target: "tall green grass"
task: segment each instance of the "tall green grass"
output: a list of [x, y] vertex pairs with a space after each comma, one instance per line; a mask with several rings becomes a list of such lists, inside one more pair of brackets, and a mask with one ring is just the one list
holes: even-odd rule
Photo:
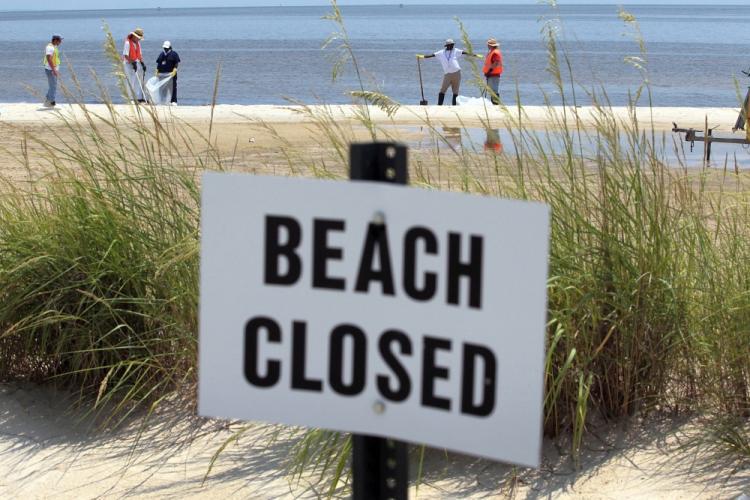
[[[94, 402], [94, 408], [108, 407], [111, 416], [125, 417], [140, 401], [154, 401], [177, 388], [189, 389], [193, 383], [195, 365], [197, 292], [199, 171], [222, 167], [209, 144], [204, 150], [174, 124], [162, 121], [151, 108], [123, 113], [110, 104], [102, 117], [82, 105], [77, 106], [78, 119], [63, 118], [62, 128], [51, 127], [42, 134], [27, 135], [18, 161], [28, 166], [28, 180], [6, 179], [0, 200], [0, 363], [0, 377], [50, 380], [72, 387]], [[30, 158], [29, 149], [37, 152]]]
[[[290, 174], [340, 178], [347, 172], [348, 146], [359, 127], [374, 139], [394, 139], [395, 123], [377, 123], [371, 118], [373, 105], [420, 120], [433, 146], [411, 154], [415, 186], [544, 201], [552, 207], [544, 426], [547, 436], [570, 435], [575, 456], [593, 416], [611, 419], [662, 411], [722, 416], [720, 427], [706, 427], [735, 457], [747, 452], [750, 399], [750, 196], [745, 171], [692, 169], [666, 161], [670, 140], [634, 116], [636, 105], [651, 106], [644, 43], [639, 42], [638, 70], [644, 72], [644, 86], [634, 93], [627, 120], [617, 118], [603, 89], [587, 88], [577, 83], [565, 52], [558, 44], [553, 23], [544, 28], [551, 80], [568, 108], [547, 107], [549, 122], [544, 129], [531, 128], [522, 105], [502, 106], [502, 120], [487, 108], [482, 123], [487, 129], [504, 128], [512, 137], [515, 153], [489, 154], [468, 146], [457, 149], [430, 118], [403, 106], [362, 82], [355, 91], [356, 123], [339, 123], [332, 108], [302, 105], [298, 108], [321, 141], [325, 155], [310, 155], [276, 132], [272, 124], [262, 124], [279, 143]], [[28, 135], [20, 152], [10, 151], [29, 172], [29, 180], [6, 179], [0, 201], [0, 377], [56, 381], [80, 392], [97, 409], [106, 407], [111, 417], [121, 419], [146, 401], [150, 407], [174, 393], [190, 401], [194, 398], [198, 263], [198, 174], [205, 169], [224, 169], [223, 153], [209, 140], [210, 132], [197, 131], [147, 106], [121, 108], [108, 104], [104, 116], [94, 114], [74, 91], [68, 93], [80, 116], [40, 134]], [[297, 475], [312, 468], [331, 480], [330, 493], [346, 476], [349, 439], [336, 433], [313, 430], [299, 441], [292, 468]], [[335, 41], [348, 62], [357, 59], [334, 1]], [[583, 97], [595, 110], [593, 124], [584, 122], [576, 110]], [[626, 28], [635, 21], [623, 13]]]

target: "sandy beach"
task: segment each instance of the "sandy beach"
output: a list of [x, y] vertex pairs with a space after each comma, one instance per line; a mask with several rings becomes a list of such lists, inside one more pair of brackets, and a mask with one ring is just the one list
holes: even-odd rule
[[[222, 421], [198, 419], [186, 411], [166, 411], [156, 415], [142, 434], [138, 419], [116, 431], [99, 431], [81, 409], [73, 409], [74, 397], [69, 393], [22, 383], [0, 385], [0, 497], [5, 498], [238, 498], [317, 498], [326, 494], [327, 486], [315, 473], [293, 478], [288, 471], [290, 451], [299, 433], [263, 424], [253, 424], [222, 451], [210, 472], [211, 457], [244, 425]], [[542, 466], [538, 472], [436, 450], [427, 450], [421, 483], [411, 487], [411, 498], [493, 498], [515, 494], [519, 498], [627, 498], [650, 499], [737, 498], [742, 492], [749, 493], [750, 470], [733, 471], [731, 465], [719, 467], [692, 445], [697, 436], [693, 421], [664, 425], [655, 420], [636, 420], [592, 429], [577, 469], [563, 442], [544, 441]], [[411, 456], [411, 481], [416, 482], [419, 451], [414, 447]], [[343, 496], [339, 489], [334, 497]]]
[[[216, 106], [142, 107], [131, 105], [114, 105], [111, 110], [104, 104], [78, 105], [60, 105], [51, 110], [29, 103], [0, 103], [0, 149], [8, 153], [0, 156], [0, 172], [15, 179], [28, 173], [24, 164], [29, 161], [32, 172], [41, 168], [34, 155], [41, 152], [33, 139], [43, 137], [46, 130], [56, 131], [65, 141], [71, 125], [87, 127], [90, 117], [105, 119], [113, 112], [122, 120], [128, 120], [140, 114], [147, 123], [150, 119], [149, 113], [154, 113], [162, 122], [173, 124], [176, 132], [189, 137], [197, 144], [204, 143], [210, 132], [212, 147], [216, 147], [233, 170], [277, 174], [289, 174], [289, 159], [280, 148], [292, 149], [310, 155], [326, 155], [332, 145], [326, 140], [320, 140], [324, 123], [335, 123], [350, 140], [370, 140], [370, 136], [362, 121], [362, 107], [344, 105], [322, 106], [227, 105], [221, 104]], [[521, 109], [472, 105], [468, 106], [401, 106], [390, 115], [378, 107], [370, 106], [368, 112], [373, 123], [387, 133], [389, 139], [414, 144], [421, 142], [421, 147], [412, 148], [413, 158], [434, 148], [432, 142], [436, 134], [444, 134], [447, 142], [460, 141], [461, 130], [481, 132], [488, 128], [503, 130], [518, 127], [519, 116], [524, 129], [542, 131], [556, 129], [554, 123], [566, 119], [572, 125], [577, 114], [583, 127], [593, 128], [603, 115], [594, 107], [558, 107], [526, 106]], [[674, 123], [683, 128], [693, 128], [702, 132], [707, 120], [715, 135], [744, 139], [743, 131], [731, 132], [738, 113], [734, 108], [665, 108], [634, 108], [641, 130], [652, 130], [685, 149], [680, 136], [671, 132]], [[631, 110], [625, 107], [612, 107], [606, 115], [625, 124], [631, 123]], [[28, 149], [30, 160], [19, 158], [23, 143]], [[696, 159], [702, 154], [702, 145], [696, 145]], [[430, 157], [421, 163], [429, 165], [435, 159]], [[24, 144], [24, 137], [33, 138]], [[745, 155], [738, 153], [737, 157], [743, 159]]]
[[[212, 457], [243, 425], [239, 423], [200, 419], [182, 405], [166, 405], [143, 430], [137, 417], [115, 430], [100, 430], [83, 409], [74, 407], [75, 397], [64, 391], [17, 382], [0, 384], [0, 498], [317, 498], [327, 494], [327, 484], [314, 473], [300, 477], [290, 477], [288, 458], [299, 432], [256, 423], [228, 445], [209, 472]], [[501, 495], [523, 498], [736, 498], [743, 493], [750, 494], [750, 469], [735, 470], [732, 463], [718, 465], [697, 443], [696, 419], [674, 422], [656, 415], [644, 420], [639, 418], [589, 429], [579, 465], [569, 456], [570, 442], [544, 440], [542, 469], [533, 471], [435, 450], [426, 452], [423, 477], [416, 486], [418, 449], [412, 451], [413, 498], [496, 498]], [[291, 144], [314, 155], [323, 148], [311, 116], [322, 113], [339, 123], [358, 124], [358, 109], [351, 106], [258, 106], [218, 105], [214, 108], [194, 106], [165, 107], [154, 110], [162, 117], [192, 127], [194, 134], [207, 134], [212, 119], [211, 137], [221, 153], [232, 157], [231, 168], [239, 171], [288, 172], [281, 147]], [[0, 176], [19, 180], [36, 167], [34, 146], [30, 150], [30, 166], [21, 162], [28, 135], [43, 136], [50, 130], [65, 130], [65, 123], [85, 124], [86, 117], [79, 107], [62, 105], [50, 112], [35, 104], [0, 104], [0, 150], [10, 153], [0, 156]], [[431, 123], [449, 127], [501, 127], [518, 117], [519, 110], [476, 107], [401, 106], [392, 117], [378, 108], [369, 109], [374, 123], [397, 127], [397, 136], [409, 137], [413, 127]], [[635, 111], [641, 126], [669, 134], [674, 122], [680, 126], [702, 129], [705, 120], [723, 134], [730, 134], [738, 111], [733, 108], [639, 108]], [[541, 130], [553, 123], [549, 108], [531, 106], [522, 108], [522, 122]], [[558, 115], [578, 113], [585, 126], [594, 124], [599, 113], [591, 107], [569, 108], [551, 108]], [[117, 113], [126, 118], [139, 111], [135, 106], [117, 105]], [[614, 117], [627, 122], [630, 110], [620, 107], [611, 109]], [[86, 105], [92, 114], [107, 117], [106, 105]], [[368, 138], [365, 130], [354, 127], [353, 138]]]
[[[154, 108], [163, 116], [170, 116], [187, 123], [198, 124], [207, 123], [213, 116], [213, 121], [218, 124], [246, 123], [251, 120], [277, 124], [300, 124], [310, 120], [301, 106], [245, 105], [220, 104], [214, 107], [200, 106], [160, 107]], [[403, 105], [390, 118], [384, 110], [373, 106], [369, 108], [373, 121], [378, 123], [409, 124], [419, 124], [427, 120], [450, 126], [480, 126], [484, 123], [498, 124], [510, 118], [517, 119], [519, 109], [514, 107], [502, 108], [477, 105], [463, 106], [425, 106]], [[661, 107], [656, 108], [634, 107], [637, 118], [645, 129], [652, 125], [657, 130], [671, 130], [673, 122], [682, 127], [702, 129], [706, 118], [710, 127], [719, 126], [719, 131], [730, 131], [737, 116], [738, 109], [731, 108]], [[62, 118], [81, 119], [82, 115], [78, 106], [60, 105], [52, 111], [35, 104], [23, 103], [0, 103], [0, 121], [12, 124], [60, 123]], [[550, 123], [550, 108], [561, 117], [564, 112], [571, 116], [577, 113], [585, 124], [593, 124], [598, 112], [592, 106], [566, 107], [523, 106], [522, 111], [523, 121], [535, 127], [544, 127]], [[312, 113], [328, 112], [336, 121], [353, 121], [357, 119], [357, 107], [346, 105], [313, 105], [304, 107]], [[628, 119], [630, 110], [626, 107], [611, 107], [612, 115], [622, 120]], [[95, 114], [106, 115], [106, 106], [102, 104], [92, 104], [85, 107]], [[114, 105], [117, 112], [127, 116], [138, 108], [130, 105]]]

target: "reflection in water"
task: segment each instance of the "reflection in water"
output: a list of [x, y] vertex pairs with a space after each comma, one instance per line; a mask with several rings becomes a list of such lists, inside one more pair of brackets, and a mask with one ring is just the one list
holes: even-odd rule
[[[512, 156], [518, 154], [516, 140], [507, 129], [500, 128], [496, 129], [480, 127], [442, 127], [442, 133], [435, 133], [435, 128], [406, 126], [394, 128], [398, 131], [412, 134], [416, 132], [418, 136], [407, 143], [410, 146], [421, 150], [439, 148], [446, 143], [457, 150], [464, 150], [468, 152], [483, 152], [489, 154], [507, 154]], [[657, 156], [668, 166], [676, 167], [703, 168], [703, 148], [696, 148], [691, 152], [679, 136], [666, 136], [663, 142], [657, 141], [655, 147]], [[729, 168], [750, 169], [750, 151], [739, 145], [734, 144], [714, 143], [712, 155], [716, 160], [710, 164], [723, 169], [725, 162]], [[529, 130], [523, 133], [529, 136], [539, 138], [545, 146], [545, 154], [566, 154], [564, 132]], [[571, 139], [576, 143], [580, 142], [583, 155], [588, 158], [595, 157], [600, 146], [595, 134], [584, 131], [580, 133], [571, 131]], [[520, 153], [532, 155], [539, 153], [533, 145]], [[629, 148], [629, 138], [623, 135], [621, 139], [622, 148]]]
[[484, 150], [498, 154], [503, 152], [503, 147], [502, 142], [500, 138], [500, 134], [498, 129], [490, 129], [485, 129], [486, 134], [486, 138], [484, 144]]
[[462, 145], [462, 128], [458, 127], [453, 127], [443, 126], [443, 135], [446, 142], [456, 149], [460, 149]]

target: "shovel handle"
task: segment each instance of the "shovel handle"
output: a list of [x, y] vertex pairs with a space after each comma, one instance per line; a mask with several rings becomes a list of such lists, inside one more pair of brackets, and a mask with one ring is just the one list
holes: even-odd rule
[[422, 102], [426, 102], [424, 95], [423, 86], [422, 74], [421, 69], [421, 62], [419, 58], [417, 58], [418, 72], [419, 77], [420, 89], [422, 99], [420, 103], [421, 104]]

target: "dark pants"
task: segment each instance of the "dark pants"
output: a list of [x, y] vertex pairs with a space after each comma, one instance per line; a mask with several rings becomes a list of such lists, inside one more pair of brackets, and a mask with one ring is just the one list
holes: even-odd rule
[[177, 75], [175, 75], [172, 80], [172, 93], [171, 102], [177, 103]]

